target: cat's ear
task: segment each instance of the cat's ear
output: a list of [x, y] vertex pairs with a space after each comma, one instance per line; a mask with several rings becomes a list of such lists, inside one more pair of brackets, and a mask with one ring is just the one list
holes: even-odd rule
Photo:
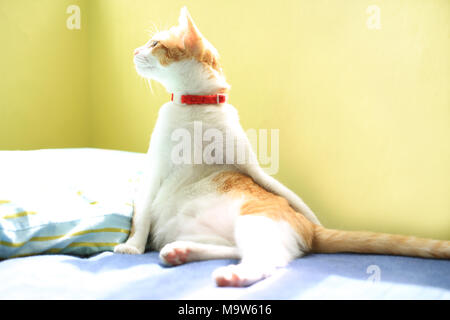
[[184, 32], [183, 41], [185, 48], [190, 50], [194, 52], [201, 50], [202, 44], [202, 36], [195, 24], [186, 7], [183, 7], [180, 14], [179, 21], [180, 26]]

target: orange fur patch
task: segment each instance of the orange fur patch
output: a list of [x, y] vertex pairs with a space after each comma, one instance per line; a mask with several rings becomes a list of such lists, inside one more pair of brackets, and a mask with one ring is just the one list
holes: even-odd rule
[[215, 56], [210, 50], [203, 47], [199, 50], [194, 52], [190, 50], [181, 48], [175, 45], [169, 41], [160, 40], [160, 42], [153, 48], [152, 53], [159, 61], [161, 65], [166, 66], [174, 62], [183, 60], [188, 59], [195, 59], [200, 62], [210, 67], [220, 73], [222, 73], [222, 70], [218, 61], [218, 57]]
[[450, 241], [425, 239], [415, 237], [360, 231], [345, 231], [328, 229], [312, 223], [301, 214], [292, 209], [285, 199], [266, 190], [253, 181], [251, 177], [237, 172], [229, 172], [219, 173], [213, 180], [218, 186], [218, 192], [226, 193], [236, 198], [245, 198], [240, 210], [240, 215], [260, 215], [268, 217], [274, 220], [280, 220], [288, 222], [291, 226], [303, 239], [307, 246], [307, 250], [325, 253], [348, 252], [380, 254], [390, 254], [422, 257], [450, 259]]
[[213, 181], [218, 184], [218, 192], [225, 193], [237, 198], [244, 197], [245, 200], [240, 210], [240, 215], [261, 215], [278, 221], [280, 220], [288, 222], [291, 226], [302, 238], [305, 242], [308, 248], [312, 248], [312, 244], [314, 229], [312, 223], [301, 214], [296, 212], [289, 204], [287, 200], [266, 190], [253, 181], [252, 177], [236, 172], [222, 172], [216, 176]]

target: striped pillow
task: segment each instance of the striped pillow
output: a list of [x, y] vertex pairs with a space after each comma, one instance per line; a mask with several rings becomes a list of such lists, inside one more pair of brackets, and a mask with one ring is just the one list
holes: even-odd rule
[[84, 256], [93, 254], [102, 251], [112, 251], [114, 246], [126, 240], [129, 232], [132, 212], [132, 208], [123, 207], [116, 210], [107, 210], [96, 204], [85, 205], [93, 207], [79, 211], [78, 217], [74, 217], [56, 221], [52, 215], [48, 215], [45, 211], [29, 211], [19, 204], [5, 200], [0, 200], [0, 258], [8, 258], [48, 253], [71, 254]]
[[[10, 163], [12, 169], [0, 171], [0, 244], [0, 259], [40, 254], [69, 254], [85, 256], [104, 251], [112, 251], [114, 246], [127, 240], [133, 212], [132, 198], [137, 177], [136, 162], [136, 154], [115, 151], [88, 149], [71, 150], [70, 152], [63, 150], [43, 151], [21, 151], [1, 152], [3, 161], [13, 154], [25, 156], [28, 164], [26, 168], [19, 163]], [[42, 169], [42, 163], [48, 164]], [[60, 166], [64, 162], [64, 169]]]

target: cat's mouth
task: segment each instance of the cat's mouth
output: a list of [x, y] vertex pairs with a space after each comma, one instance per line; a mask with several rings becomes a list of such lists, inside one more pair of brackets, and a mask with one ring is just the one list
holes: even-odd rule
[[136, 64], [136, 68], [144, 70], [151, 70], [156, 68], [154, 66], [146, 65], [142, 65]]
[[141, 76], [148, 78], [151, 77], [154, 72], [154, 70], [157, 68], [154, 66], [152, 66], [148, 64], [137, 63], [135, 64], [136, 70]]
[[137, 68], [148, 69], [154, 69], [155, 67], [155, 66], [151, 64], [147, 57], [139, 55], [136, 55], [134, 58], [134, 62]]

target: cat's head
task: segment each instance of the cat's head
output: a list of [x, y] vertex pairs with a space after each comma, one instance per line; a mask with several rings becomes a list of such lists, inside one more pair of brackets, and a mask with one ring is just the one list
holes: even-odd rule
[[229, 88], [219, 63], [217, 50], [201, 35], [186, 7], [182, 7], [179, 19], [179, 25], [171, 28], [169, 30], [158, 32], [143, 46], [136, 49], [134, 53], [134, 60], [137, 72], [142, 76], [146, 78], [158, 81], [171, 93], [190, 94], [214, 94], [226, 92]]

